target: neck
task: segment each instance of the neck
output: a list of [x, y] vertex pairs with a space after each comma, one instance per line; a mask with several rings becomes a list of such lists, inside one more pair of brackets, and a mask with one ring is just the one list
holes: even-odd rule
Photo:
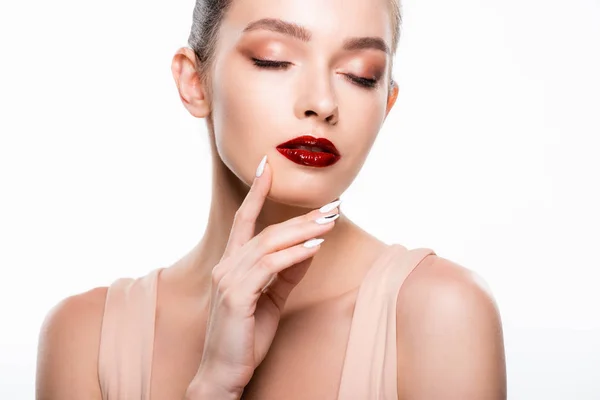
[[[196, 294], [210, 286], [212, 268], [218, 264], [226, 247], [236, 211], [241, 205], [249, 190], [248, 186], [232, 173], [217, 155], [213, 155], [213, 171], [211, 204], [207, 226], [201, 240], [179, 263], [183, 273], [182, 277]], [[341, 280], [333, 278], [337, 272], [327, 266], [346, 264], [343, 260], [349, 257], [349, 252], [335, 250], [358, 248], [354, 245], [359, 243], [363, 232], [346, 217], [340, 208], [340, 216], [336, 221], [336, 226], [324, 236], [325, 240], [318, 253], [314, 256], [309, 269], [295, 291], [305, 298], [317, 295], [311, 287], [318, 286], [320, 290], [335, 291], [329, 284], [334, 285]], [[267, 226], [283, 222], [291, 218], [308, 213], [311, 209], [286, 205], [266, 199], [256, 224], [255, 235]]]

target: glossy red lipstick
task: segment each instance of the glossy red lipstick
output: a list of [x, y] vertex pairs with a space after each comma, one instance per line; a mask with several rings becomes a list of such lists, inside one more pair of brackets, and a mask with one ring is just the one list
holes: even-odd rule
[[276, 147], [281, 154], [290, 160], [301, 165], [316, 167], [326, 167], [332, 165], [338, 161], [341, 157], [335, 145], [330, 141], [324, 138], [316, 138], [312, 136], [304, 135], [295, 138], [281, 144]]

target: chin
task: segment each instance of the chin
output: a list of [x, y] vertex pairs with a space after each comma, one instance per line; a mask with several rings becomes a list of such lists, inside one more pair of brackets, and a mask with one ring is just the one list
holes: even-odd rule
[[341, 195], [340, 191], [336, 190], [335, 186], [325, 175], [317, 178], [293, 180], [280, 177], [274, 177], [270, 191], [267, 197], [271, 201], [292, 206], [301, 207], [309, 209], [315, 209], [333, 201]]

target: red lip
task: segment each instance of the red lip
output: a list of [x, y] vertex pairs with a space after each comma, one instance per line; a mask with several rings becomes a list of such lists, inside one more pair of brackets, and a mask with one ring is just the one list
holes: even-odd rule
[[[304, 135], [295, 138], [281, 144], [276, 147], [280, 153], [290, 160], [298, 164], [317, 167], [324, 167], [335, 164], [341, 157], [340, 153], [332, 142], [324, 138], [316, 138], [312, 136]], [[318, 147], [324, 151], [313, 151], [305, 149], [299, 149], [297, 146]]]

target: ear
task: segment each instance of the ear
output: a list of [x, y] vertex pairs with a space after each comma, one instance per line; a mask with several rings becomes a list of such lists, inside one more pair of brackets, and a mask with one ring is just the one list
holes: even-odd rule
[[399, 90], [397, 83], [393, 80], [391, 80], [389, 91], [388, 90], [388, 95], [386, 111], [385, 118], [388, 115], [395, 103], [398, 96]]
[[198, 73], [196, 59], [194, 51], [188, 47], [184, 47], [179, 49], [173, 57], [171, 69], [182, 102], [186, 109], [194, 116], [198, 118], [204, 118], [209, 114], [210, 110], [209, 100], [206, 94], [206, 90]]

